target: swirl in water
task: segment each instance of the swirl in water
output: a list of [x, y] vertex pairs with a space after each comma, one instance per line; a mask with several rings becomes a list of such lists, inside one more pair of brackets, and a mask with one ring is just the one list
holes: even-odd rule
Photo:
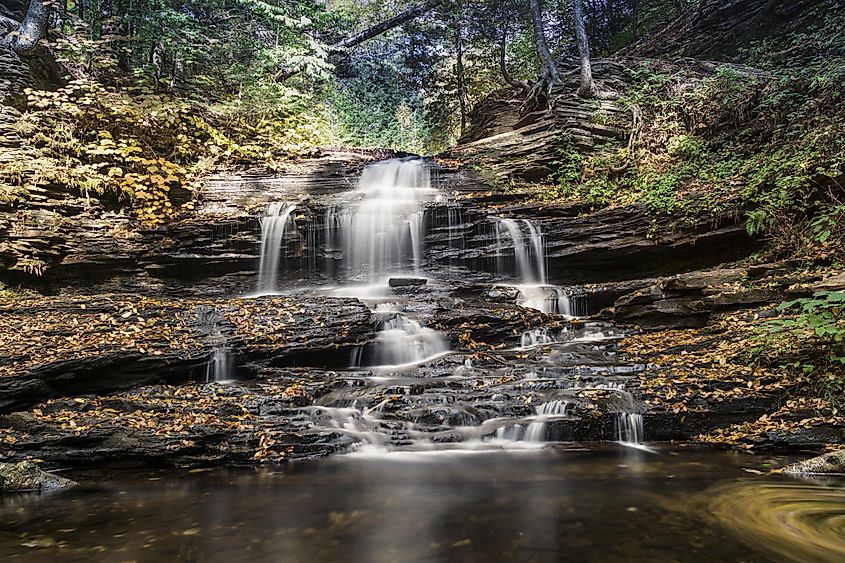
[[750, 544], [789, 560], [820, 562], [845, 562], [845, 489], [796, 483], [738, 482], [708, 490], [710, 514], [721, 524]]

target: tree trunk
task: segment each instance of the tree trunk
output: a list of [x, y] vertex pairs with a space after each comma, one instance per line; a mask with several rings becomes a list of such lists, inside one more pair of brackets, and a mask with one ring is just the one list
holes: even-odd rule
[[499, 65], [501, 74], [506, 83], [512, 87], [521, 89], [526, 96], [530, 91], [530, 85], [525, 81], [515, 79], [509, 72], [507, 68], [506, 59], [507, 31], [507, 25], [505, 25], [502, 32], [499, 53]]
[[596, 86], [593, 80], [590, 60], [589, 45], [589, 41], [586, 31], [583, 13], [583, 0], [574, 0], [574, 14], [576, 38], [579, 54], [581, 71], [580, 84], [578, 91], [578, 96], [584, 98], [591, 98], [595, 96], [597, 92]]
[[157, 91], [160, 85], [163, 72], [164, 58], [165, 54], [164, 45], [160, 40], [153, 44], [150, 55], [150, 63], [153, 68], [152, 80], [154, 89]]
[[[428, 0], [427, 2], [408, 9], [393, 17], [377, 24], [365, 30], [340, 41], [337, 43], [328, 47], [328, 50], [333, 54], [343, 50], [351, 48], [401, 25], [426, 13], [441, 4], [444, 0]], [[303, 66], [290, 69], [280, 69], [274, 77], [277, 82], [282, 82], [298, 74], [303, 71]]]
[[548, 81], [550, 86], [559, 84], [561, 81], [557, 66], [550, 53], [545, 36], [543, 22], [543, 14], [540, 0], [530, 0], [530, 6], [533, 25], [536, 49], [543, 68], [543, 75]]
[[42, 0], [32, 0], [29, 6], [26, 16], [18, 29], [13, 35], [11, 39], [11, 46], [18, 54], [27, 54], [37, 47], [38, 43], [46, 37], [48, 23], [50, 15], [50, 8], [49, 3]]
[[631, 24], [632, 28], [632, 34], [635, 40], [640, 38], [638, 25], [638, 21], [640, 8], [640, 0], [634, 0], [632, 7], [632, 20]]
[[420, 16], [426, 13], [443, 2], [443, 0], [429, 0], [426, 2], [408, 9], [395, 16], [377, 24], [361, 32], [351, 36], [331, 46], [333, 50], [339, 50], [353, 47], [368, 40]]
[[459, 15], [455, 20], [455, 36], [456, 68], [457, 94], [459, 100], [461, 124], [460, 127], [460, 134], [462, 137], [466, 129], [467, 121], [467, 113], [464, 74], [463, 56], [462, 29]]

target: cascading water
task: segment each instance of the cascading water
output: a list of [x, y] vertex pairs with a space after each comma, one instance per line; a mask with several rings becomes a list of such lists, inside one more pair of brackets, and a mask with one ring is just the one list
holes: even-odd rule
[[513, 248], [517, 272], [521, 283], [517, 287], [520, 292], [520, 305], [549, 313], [556, 313], [572, 317], [587, 315], [586, 297], [560, 287], [548, 285], [547, 270], [547, 259], [544, 236], [540, 228], [531, 221], [526, 219], [519, 220], [504, 218], [495, 218], [498, 265], [499, 272], [505, 272], [504, 253], [506, 249]]
[[288, 224], [293, 222], [289, 219], [296, 208], [296, 204], [285, 202], [275, 202], [270, 204], [265, 215], [261, 220], [262, 234], [260, 252], [260, 258], [258, 284], [257, 290], [261, 293], [271, 293], [277, 291], [278, 273], [281, 255], [281, 247]]
[[[372, 285], [365, 288], [341, 288], [335, 290], [336, 294], [358, 296], [378, 294], [387, 290], [384, 278], [390, 274], [410, 269], [417, 275], [422, 263], [425, 232], [425, 203], [439, 200], [442, 194], [432, 185], [431, 172], [427, 163], [419, 159], [402, 159], [381, 162], [367, 166], [363, 171], [357, 187], [344, 202], [328, 209], [325, 220], [326, 237], [330, 255], [339, 253], [346, 281], [364, 279]], [[353, 367], [392, 367], [419, 364], [449, 351], [447, 340], [441, 333], [423, 326], [419, 322], [393, 311], [391, 306], [376, 304], [375, 311], [383, 315], [388, 311], [392, 315], [384, 319], [382, 330], [373, 343], [355, 348], [349, 364]]]
[[367, 281], [375, 282], [391, 271], [410, 264], [415, 272], [419, 270], [423, 253], [425, 203], [440, 199], [440, 192], [432, 186], [430, 169], [423, 160], [390, 160], [370, 165], [363, 170], [357, 189], [351, 195], [351, 200], [329, 209], [326, 216], [326, 229], [329, 246], [342, 251], [342, 262], [349, 278], [366, 277]]
[[642, 444], [644, 439], [643, 418], [641, 414], [625, 412], [617, 413], [616, 426], [616, 433], [617, 441], [624, 444], [637, 445]]
[[524, 332], [521, 337], [520, 348], [529, 348], [540, 345], [553, 343], [556, 341], [554, 337], [548, 333], [548, 329], [542, 328]]
[[496, 237], [500, 261], [504, 249], [509, 246], [505, 240], [505, 234], [510, 241], [515, 255], [516, 264], [520, 280], [525, 284], [546, 284], [546, 258], [543, 235], [539, 228], [528, 220], [519, 220], [503, 218], [496, 218]]
[[547, 422], [554, 417], [565, 417], [570, 404], [563, 400], [552, 400], [536, 406], [535, 411], [536, 416], [528, 419], [524, 422], [509, 426], [499, 427], [496, 432], [496, 440], [511, 442], [541, 443], [546, 441], [547, 429]]
[[206, 368], [206, 382], [218, 382], [227, 381], [232, 379], [232, 368], [230, 354], [229, 350], [224, 343], [217, 343], [214, 348], [210, 359]]
[[[448, 338], [413, 318], [415, 311], [428, 316], [451, 304], [462, 307], [458, 292], [442, 301], [438, 294], [455, 280], [415, 280], [434, 283], [399, 284], [388, 281], [422, 277], [426, 235], [435, 257], [438, 247], [463, 250], [475, 242], [478, 215], [464, 215], [460, 205], [428, 205], [443, 196], [433, 185], [428, 165], [423, 160], [391, 160], [365, 167], [356, 189], [336, 196], [320, 224], [309, 223], [309, 231], [294, 235], [296, 204], [272, 204], [263, 220], [259, 293], [276, 293], [283, 248], [297, 237], [310, 249], [308, 266], [339, 283], [320, 290], [331, 295], [356, 297], [364, 301], [381, 321], [381, 331], [351, 352], [349, 366], [359, 371], [343, 373], [343, 379], [354, 384], [340, 386], [292, 416], [309, 432], [344, 434], [344, 446], [361, 454], [407, 451], [517, 449], [542, 448], [547, 440], [569, 439], [578, 420], [586, 413], [585, 404], [595, 400], [590, 394], [580, 395], [578, 389], [609, 390], [613, 410], [632, 412], [637, 409], [615, 374], [611, 352], [602, 355], [605, 344], [590, 339], [599, 332], [589, 322], [551, 332], [535, 327], [521, 335], [521, 351], [500, 347], [479, 353], [480, 368], [470, 358], [433, 360], [449, 353]], [[539, 224], [528, 220], [502, 218], [487, 226], [495, 227], [500, 271], [518, 275], [521, 305], [572, 316], [586, 315], [586, 299], [569, 289], [549, 285], [545, 239]], [[208, 380], [230, 379], [233, 365], [223, 338], [208, 363]], [[618, 430], [626, 440], [642, 439], [636, 430]], [[419, 372], [410, 368], [427, 363]]]
[[[397, 314], [384, 321], [384, 325], [376, 340], [371, 346], [370, 366], [396, 366], [420, 364], [437, 357], [449, 351], [449, 346], [445, 337], [442, 333], [421, 325], [420, 323], [401, 314]], [[361, 367], [365, 360], [364, 353], [364, 347], [360, 347], [353, 351], [351, 367]]]

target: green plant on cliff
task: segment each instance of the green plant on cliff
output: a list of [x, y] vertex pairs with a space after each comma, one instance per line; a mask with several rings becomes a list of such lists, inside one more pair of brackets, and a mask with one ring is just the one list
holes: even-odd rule
[[810, 297], [801, 298], [782, 303], [777, 307], [778, 317], [762, 322], [757, 330], [756, 342], [746, 353], [748, 360], [758, 365], [775, 366], [793, 373], [796, 384], [806, 386], [810, 392], [825, 399], [838, 410], [845, 406], [845, 292], [821, 291]]
[[118, 93], [92, 81], [79, 79], [55, 91], [27, 90], [29, 110], [21, 124], [38, 156], [25, 182], [32, 185], [59, 184], [84, 194], [110, 194], [133, 202], [138, 218], [150, 225], [160, 224], [182, 205], [192, 207], [191, 192], [196, 175], [203, 164], [222, 158], [234, 157], [252, 149], [232, 142], [193, 111], [188, 103], [163, 96], [143, 87]]

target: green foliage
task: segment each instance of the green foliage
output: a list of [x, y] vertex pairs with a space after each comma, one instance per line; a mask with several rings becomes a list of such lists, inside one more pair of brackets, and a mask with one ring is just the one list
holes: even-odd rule
[[24, 120], [32, 145], [41, 157], [33, 166], [35, 174], [26, 179], [31, 184], [57, 183], [86, 194], [91, 193], [104, 194], [108, 192], [133, 202], [138, 216], [144, 222], [153, 225], [161, 223], [181, 205], [192, 208], [190, 193], [201, 164], [223, 159], [235, 159], [248, 149], [233, 142], [196, 113], [188, 103], [155, 93], [143, 86], [121, 94], [89, 80], [76, 80], [55, 92], [27, 90], [30, 111]]
[[826, 206], [812, 222], [811, 226], [815, 240], [819, 243], [824, 244], [831, 240], [831, 237], [835, 236], [837, 232], [841, 235], [842, 224], [845, 224], [845, 205], [841, 204]]
[[404, 79], [399, 68], [389, 63], [364, 60], [357, 63], [348, 77], [338, 80], [328, 92], [327, 103], [331, 109], [329, 116], [331, 133], [340, 143], [357, 146], [385, 146], [416, 153], [426, 153], [432, 133], [423, 116], [422, 100], [403, 86]]
[[755, 236], [762, 232], [766, 227], [770, 220], [769, 216], [765, 210], [760, 209], [746, 212], [746, 231], [751, 236]]
[[777, 309], [781, 317], [764, 322], [758, 331], [757, 344], [749, 353], [756, 363], [774, 365], [794, 372], [798, 383], [807, 385], [813, 392], [827, 400], [836, 409], [841, 409], [845, 400], [845, 292], [822, 291], [815, 293], [812, 297], [802, 298], [783, 303]]
[[794, 335], [802, 336], [809, 330], [817, 337], [824, 339], [829, 339], [836, 344], [837, 348], [832, 351], [831, 360], [845, 365], [845, 349], [841, 348], [845, 337], [845, 292], [816, 292], [813, 297], [798, 299], [783, 303], [776, 309], [781, 312], [790, 312], [797, 311], [797, 315], [791, 319], [781, 319], [768, 321], [766, 325], [772, 333], [779, 334], [788, 332]]

